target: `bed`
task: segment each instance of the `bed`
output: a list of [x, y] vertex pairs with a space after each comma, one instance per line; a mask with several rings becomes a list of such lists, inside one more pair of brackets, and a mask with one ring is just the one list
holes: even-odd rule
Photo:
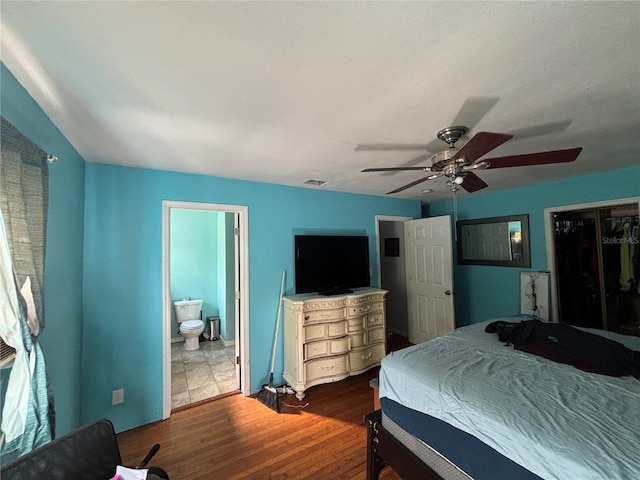
[[[389, 465], [404, 478], [492, 480], [506, 478], [516, 480], [553, 479], [623, 479], [640, 478], [640, 380], [632, 376], [614, 377], [591, 373], [506, 346], [496, 335], [484, 332], [489, 321], [457, 329], [441, 337], [390, 354], [382, 360], [379, 379], [380, 410], [367, 415], [368, 431], [367, 479], [376, 479], [384, 466]], [[592, 330], [633, 350], [640, 351], [640, 338]], [[520, 319], [503, 319], [512, 322]]]

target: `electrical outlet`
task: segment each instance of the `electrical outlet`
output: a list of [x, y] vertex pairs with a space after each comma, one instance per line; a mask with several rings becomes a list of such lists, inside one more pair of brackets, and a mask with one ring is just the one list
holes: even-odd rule
[[124, 403], [124, 388], [120, 388], [122, 389], [113, 390], [112, 393], [112, 405], [115, 405]]

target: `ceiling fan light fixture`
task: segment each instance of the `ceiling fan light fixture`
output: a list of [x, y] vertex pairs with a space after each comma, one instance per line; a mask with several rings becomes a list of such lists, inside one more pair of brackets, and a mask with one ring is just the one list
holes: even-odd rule
[[454, 193], [459, 190], [459, 184], [454, 180], [448, 180], [445, 184], [451, 192], [455, 192]]

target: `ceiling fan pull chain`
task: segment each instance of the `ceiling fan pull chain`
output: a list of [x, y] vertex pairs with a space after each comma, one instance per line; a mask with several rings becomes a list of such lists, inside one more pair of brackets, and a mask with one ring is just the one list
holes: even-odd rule
[[458, 215], [457, 200], [456, 189], [452, 189], [453, 200], [454, 222], [453, 228], [454, 232], [454, 241], [457, 242], [457, 227]]

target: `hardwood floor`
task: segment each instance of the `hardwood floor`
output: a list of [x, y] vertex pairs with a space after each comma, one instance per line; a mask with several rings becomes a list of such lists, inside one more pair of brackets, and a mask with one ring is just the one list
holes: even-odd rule
[[[254, 398], [235, 394], [174, 412], [169, 419], [117, 434], [124, 465], [137, 465], [144, 457], [153, 444], [158, 443], [162, 446], [150, 463], [164, 468], [172, 480], [227, 479], [366, 479], [366, 429], [363, 419], [364, 415], [373, 410], [373, 390], [368, 386], [369, 380], [377, 376], [378, 367], [366, 373], [337, 382], [310, 388], [301, 403], [292, 395], [281, 395], [281, 414], [276, 413]], [[399, 480], [399, 476], [388, 467], [380, 477], [385, 480]], [[389, 349], [395, 350], [407, 342], [400, 337], [389, 341]]]
[[[281, 396], [281, 414], [276, 413], [254, 398], [235, 395], [215, 400], [175, 412], [169, 419], [117, 434], [124, 465], [137, 465], [155, 442], [162, 446], [150, 463], [164, 468], [172, 480], [223, 479], [366, 479], [366, 429], [362, 417], [373, 409], [373, 392], [367, 383], [378, 374], [376, 368], [369, 372], [331, 384], [312, 387], [301, 403], [292, 395]], [[390, 470], [380, 477], [387, 480], [400, 478]]]

